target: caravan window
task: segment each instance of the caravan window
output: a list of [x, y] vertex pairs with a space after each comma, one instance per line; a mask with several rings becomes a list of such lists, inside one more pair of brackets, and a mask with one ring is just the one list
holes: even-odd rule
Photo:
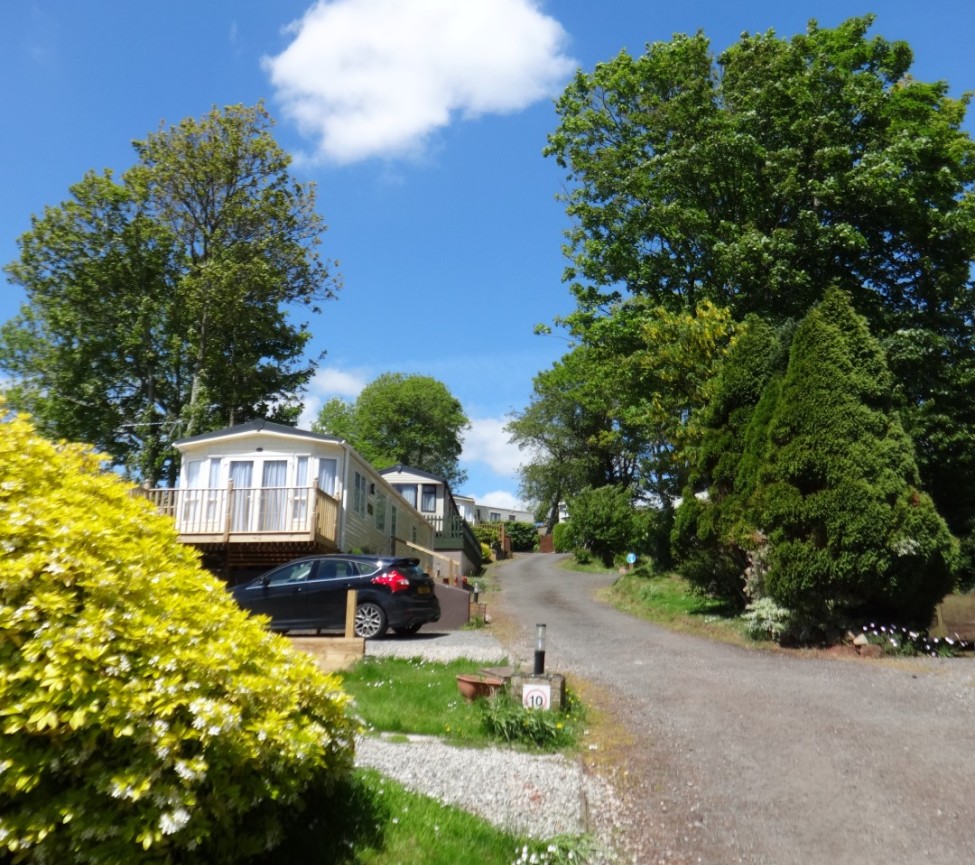
[[409, 504], [415, 508], [417, 504], [417, 486], [414, 484], [393, 484], [394, 488]]
[[335, 496], [336, 490], [337, 460], [334, 458], [320, 458], [319, 463], [318, 486], [322, 491], [331, 496]]

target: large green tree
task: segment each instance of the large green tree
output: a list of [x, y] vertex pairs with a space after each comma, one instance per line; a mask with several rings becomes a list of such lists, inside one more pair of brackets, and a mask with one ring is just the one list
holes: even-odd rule
[[463, 444], [462, 433], [471, 426], [461, 404], [443, 383], [432, 377], [388, 372], [381, 375], [363, 389], [352, 404], [335, 398], [326, 403], [313, 426], [316, 431], [345, 437], [368, 461], [381, 468], [400, 464], [423, 470], [442, 478], [455, 488], [466, 481], [467, 474], [458, 466]]
[[89, 173], [70, 190], [70, 199], [45, 211], [19, 240], [20, 257], [5, 268], [10, 279], [26, 291], [26, 304], [0, 332], [0, 368], [13, 380], [7, 395], [13, 406], [30, 410], [46, 433], [93, 443], [131, 473], [150, 482], [174, 477], [174, 439], [261, 416], [292, 423], [300, 410], [299, 393], [315, 369], [304, 353], [310, 335], [306, 325], [293, 323], [288, 310], [303, 305], [317, 311], [319, 302], [334, 296], [337, 286], [330, 264], [316, 252], [325, 226], [315, 210], [315, 189], [291, 177], [288, 157], [271, 136], [272, 120], [262, 106], [232, 106], [161, 129], [134, 144], [138, 162], [117, 179], [111, 171]]
[[701, 406], [712, 367], [723, 350], [732, 329], [728, 313], [706, 302], [692, 312], [672, 312], [637, 297], [614, 304], [611, 314], [594, 319], [585, 328], [572, 324], [579, 342], [550, 369], [537, 374], [530, 406], [515, 415], [507, 428], [514, 442], [527, 452], [530, 461], [520, 469], [524, 498], [541, 504], [539, 517], [553, 526], [558, 518], [558, 504], [585, 489], [617, 484], [626, 488], [633, 499], [667, 507], [680, 490], [687, 469], [684, 449], [689, 414]]
[[975, 524], [975, 351], [972, 326], [975, 310], [971, 268], [975, 255], [975, 145], [962, 126], [969, 97], [950, 98], [947, 84], [922, 82], [911, 77], [912, 52], [907, 44], [867, 35], [874, 19], [867, 15], [826, 30], [811, 22], [806, 33], [784, 40], [771, 32], [746, 36], [716, 57], [703, 33], [651, 44], [639, 58], [624, 52], [588, 73], [580, 71], [558, 102], [559, 123], [545, 150], [568, 172], [567, 210], [574, 223], [568, 235], [566, 277], [578, 301], [569, 326], [585, 329], [614, 314], [620, 299], [633, 294], [673, 310], [691, 309], [704, 298], [729, 309], [737, 321], [752, 312], [774, 323], [801, 319], [830, 284], [849, 292], [855, 307], [888, 348], [905, 426], [916, 443], [921, 476], [955, 533], [971, 538]]
[[748, 518], [767, 538], [767, 569], [763, 590], [779, 603], [813, 621], [825, 621], [839, 614], [889, 614], [902, 621], [927, 625], [937, 602], [953, 587], [958, 547], [928, 496], [921, 491], [913, 447], [894, 408], [892, 383], [883, 348], [870, 334], [865, 319], [855, 314], [846, 294], [833, 289], [804, 319], [792, 340], [788, 365], [771, 415], [763, 426], [764, 454], [750, 498]]
[[569, 172], [568, 212], [575, 224], [569, 235], [570, 268], [567, 275], [583, 309], [594, 309], [624, 289], [673, 308], [688, 308], [706, 297], [742, 316], [747, 313], [800, 318], [821, 295], [822, 287], [834, 284], [852, 293], [859, 308], [886, 331], [922, 320], [959, 325], [965, 312], [952, 306], [958, 298], [969, 299], [969, 267], [975, 243], [971, 212], [975, 146], [961, 127], [967, 101], [950, 99], [945, 83], [922, 83], [909, 76], [913, 56], [907, 44], [866, 37], [873, 18], [853, 18], [832, 31], [811, 23], [807, 33], [785, 41], [770, 33], [747, 36], [715, 58], [703, 33], [649, 45], [637, 59], [624, 52], [588, 74], [580, 71], [558, 102], [559, 125], [545, 151]]

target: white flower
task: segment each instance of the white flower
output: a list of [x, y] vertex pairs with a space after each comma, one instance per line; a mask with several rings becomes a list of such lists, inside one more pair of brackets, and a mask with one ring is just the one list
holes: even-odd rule
[[162, 815], [160, 819], [159, 827], [163, 834], [168, 835], [176, 833], [186, 825], [190, 819], [190, 815], [184, 808], [178, 808], [173, 811]]

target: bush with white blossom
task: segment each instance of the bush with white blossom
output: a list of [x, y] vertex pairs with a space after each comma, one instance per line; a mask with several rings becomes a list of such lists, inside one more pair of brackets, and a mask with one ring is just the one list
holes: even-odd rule
[[305, 794], [345, 780], [352, 769], [353, 730], [338, 681], [236, 607], [222, 583], [199, 567], [195, 552], [179, 544], [170, 520], [156, 515], [85, 446], [44, 440], [24, 415], [0, 421], [0, 803], [0, 862], [117, 865], [121, 863], [241, 863], [279, 842], [287, 819], [300, 811]]

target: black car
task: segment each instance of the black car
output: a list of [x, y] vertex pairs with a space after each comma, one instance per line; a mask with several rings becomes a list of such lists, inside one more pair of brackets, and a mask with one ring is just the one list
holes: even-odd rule
[[357, 605], [354, 622], [355, 635], [369, 639], [383, 636], [389, 627], [399, 634], [414, 634], [423, 624], [440, 620], [440, 606], [434, 590], [434, 580], [423, 571], [417, 558], [332, 554], [297, 559], [270, 571], [250, 582], [232, 589], [233, 596], [243, 609], [271, 617], [271, 628], [281, 632], [303, 629], [344, 629], [348, 590], [357, 590]]

